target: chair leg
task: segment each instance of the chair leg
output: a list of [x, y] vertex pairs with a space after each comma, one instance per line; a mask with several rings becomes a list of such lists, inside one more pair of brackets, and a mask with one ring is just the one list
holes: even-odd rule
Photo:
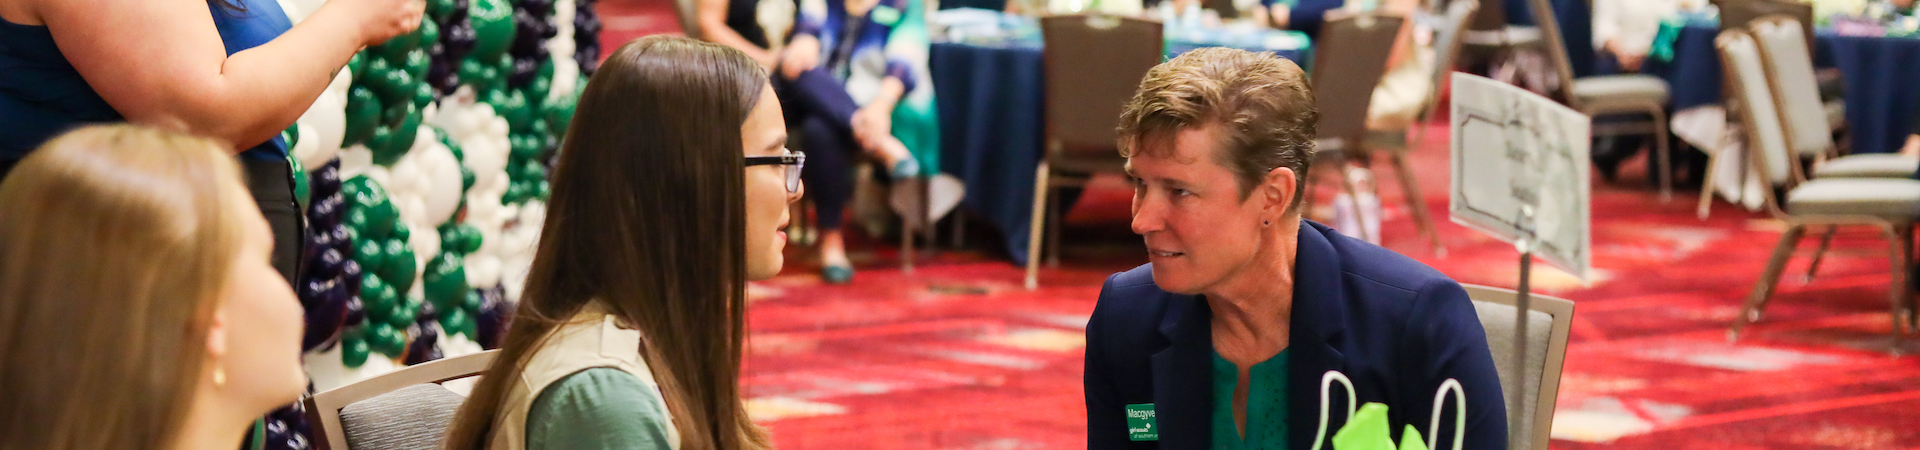
[[1763, 273], [1755, 285], [1742, 310], [1736, 318], [1729, 332], [1729, 342], [1737, 339], [1740, 332], [1746, 324], [1759, 321], [1761, 315], [1761, 311], [1770, 298], [1787, 261], [1805, 232], [1805, 227], [1801, 225], [1790, 225], [1788, 230], [1784, 233], [1773, 252]]
[[1670, 202], [1672, 198], [1673, 184], [1669, 142], [1671, 132], [1667, 127], [1667, 122], [1664, 111], [1654, 110], [1652, 112], [1656, 129], [1652, 137], [1655, 141], [1655, 147], [1658, 159], [1657, 165], [1659, 172], [1658, 177], [1660, 184], [1660, 202]]
[[1039, 253], [1047, 215], [1045, 210], [1049, 204], [1048, 197], [1050, 170], [1048, 163], [1043, 161], [1037, 166], [1034, 196], [1034, 202], [1032, 207], [1027, 260], [1027, 271], [1025, 281], [1025, 287], [1029, 290], [1034, 290], [1038, 288], [1037, 279], [1041, 255]]
[[1904, 316], [1903, 311], [1910, 300], [1911, 290], [1907, 277], [1908, 266], [1912, 252], [1913, 233], [1910, 225], [1901, 224], [1896, 226], [1887, 233], [1892, 248], [1890, 252], [1892, 283], [1890, 287], [1890, 312], [1892, 324], [1892, 352], [1896, 355], [1900, 353], [1906, 335], [1905, 328], [1907, 320]]
[[1062, 215], [1064, 214], [1061, 199], [1057, 196], [1049, 196], [1049, 201], [1045, 208], [1048, 214], [1047, 222], [1051, 226], [1047, 228], [1046, 252], [1047, 258], [1047, 268], [1056, 269], [1060, 266]]
[[[916, 231], [910, 226], [910, 221], [902, 216], [900, 234], [901, 241], [900, 250], [900, 261], [902, 273], [909, 275], [913, 274], [916, 252], [914, 235]], [[896, 184], [896, 188], [901, 188], [921, 190], [925, 187], [917, 178]], [[926, 226], [923, 216], [922, 226]], [[911, 211], [904, 214], [912, 214]]]
[[1810, 283], [1814, 278], [1820, 265], [1823, 260], [1824, 254], [1829, 248], [1838, 228], [1837, 226], [1829, 226], [1822, 235], [1821, 239], [1812, 256], [1806, 273], [1802, 280], [1802, 284]]
[[959, 210], [956, 210], [951, 213], [952, 221], [952, 235], [953, 233], [952, 244], [953, 248], [957, 250], [965, 248], [965, 230], [966, 214]]
[[1432, 244], [1435, 253], [1439, 255], [1445, 255], [1445, 250], [1437, 234], [1437, 230], [1429, 214], [1418, 181], [1405, 160], [1404, 154], [1398, 153], [1392, 153], [1389, 160], [1395, 169], [1409, 208], [1412, 210], [1414, 219], [1421, 232]]
[[[1361, 209], [1358, 199], [1358, 192], [1348, 172], [1350, 168], [1344, 156], [1337, 158], [1335, 166], [1338, 173], [1338, 180], [1347, 196], [1358, 229], [1352, 231], [1352, 236], [1359, 237], [1363, 240], [1372, 241], [1376, 240], [1368, 234], [1365, 228], [1364, 221], [1360, 219]], [[1344, 233], [1349, 230], [1340, 230]]]
[[939, 252], [937, 241], [937, 228], [931, 213], [931, 188], [934, 180], [930, 177], [919, 177], [920, 210], [916, 212], [919, 214], [922, 233], [921, 240], [928, 245], [927, 250], [928, 256], [937, 256]]
[[1709, 217], [1715, 178], [1715, 172], [1713, 168], [1719, 157], [1717, 152], [1709, 155], [1709, 158], [1702, 182], [1699, 202], [1697, 212], [1697, 217], [1701, 220], [1705, 220]]

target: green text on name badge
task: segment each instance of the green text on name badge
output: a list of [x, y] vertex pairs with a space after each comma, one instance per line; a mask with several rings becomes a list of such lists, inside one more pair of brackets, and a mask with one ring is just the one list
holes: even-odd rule
[[1145, 404], [1131, 404], [1126, 406], [1126, 415], [1130, 441], [1158, 441], [1158, 429], [1156, 424], [1154, 403]]

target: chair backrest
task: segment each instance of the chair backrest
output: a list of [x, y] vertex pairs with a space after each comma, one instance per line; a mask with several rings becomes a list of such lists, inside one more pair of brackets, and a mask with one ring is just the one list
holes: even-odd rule
[[1072, 160], [1119, 161], [1116, 126], [1124, 105], [1132, 98], [1146, 74], [1164, 59], [1163, 29], [1160, 22], [1098, 14], [1083, 14], [1045, 17], [1040, 19], [1045, 43], [1043, 59], [1045, 84], [1046, 152], [1049, 161], [1062, 162]]
[[1813, 6], [1804, 0], [1713, 0], [1719, 11], [1720, 31], [1735, 29], [1748, 29], [1752, 22], [1772, 15], [1784, 15], [1797, 21], [1801, 27], [1808, 48], [1813, 49]]
[[[1490, 0], [1479, 6], [1468, 22], [1468, 30], [1479, 31], [1493, 31], [1504, 30], [1508, 25], [1508, 21], [1504, 3], [1504, 0]], [[1451, 0], [1456, 3], [1461, 0]]]
[[673, 3], [675, 14], [682, 31], [686, 36], [696, 39], [705, 39], [698, 23], [697, 2], [701, 0], [671, 0]]
[[1366, 133], [1365, 123], [1372, 94], [1385, 72], [1391, 48], [1405, 19], [1398, 16], [1373, 12], [1354, 12], [1346, 10], [1328, 11], [1317, 45], [1311, 79], [1319, 119], [1316, 128], [1318, 137], [1323, 139], [1336, 138], [1358, 142]]
[[309, 422], [316, 428], [315, 445], [322, 450], [361, 450], [439, 448], [453, 416], [465, 398], [439, 385], [444, 382], [480, 375], [497, 356], [497, 349], [424, 363], [313, 395], [304, 400]]
[[1755, 39], [1781, 117], [1784, 121], [1784, 129], [1789, 147], [1802, 157], [1823, 154], [1832, 148], [1833, 144], [1811, 57], [1799, 22], [1789, 16], [1775, 15], [1755, 21], [1750, 26], [1750, 32]]
[[[1776, 104], [1768, 86], [1758, 47], [1750, 33], [1743, 30], [1735, 29], [1721, 32], [1715, 41], [1721, 58], [1727, 95], [1739, 101], [1729, 101], [1733, 116], [1740, 120], [1744, 143], [1751, 166], [1766, 186], [1782, 186], [1790, 190], [1799, 178], [1794, 176], [1797, 167], [1789, 150]], [[1771, 189], [1763, 189], [1767, 205], [1777, 214], [1781, 214]]]
[[[1479, 2], [1475, 0], [1454, 0], [1447, 6], [1439, 23], [1435, 24], [1435, 33], [1432, 43], [1435, 54], [1435, 59], [1431, 74], [1431, 83], [1426, 103], [1427, 107], [1420, 117], [1421, 121], [1428, 120], [1436, 114], [1439, 106], [1437, 99], [1442, 87], [1447, 85], [1448, 77], [1455, 69], [1455, 62], [1467, 30], [1468, 22], [1479, 8]], [[1489, 0], [1490, 3], [1497, 3], [1503, 0]]]
[[1510, 448], [1521, 450], [1547, 450], [1560, 380], [1568, 346], [1574, 303], [1569, 300], [1535, 294], [1530, 296], [1525, 373], [1513, 375], [1513, 346], [1516, 335], [1517, 293], [1510, 290], [1471, 285], [1463, 285], [1472, 301], [1487, 336], [1489, 348], [1495, 361], [1503, 393], [1509, 404], [1516, 395], [1521, 396], [1522, 411], [1508, 411], [1509, 428], [1513, 438]]

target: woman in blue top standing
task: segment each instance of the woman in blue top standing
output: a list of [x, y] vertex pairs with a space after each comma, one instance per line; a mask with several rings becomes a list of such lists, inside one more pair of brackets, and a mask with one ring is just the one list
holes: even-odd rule
[[841, 229], [843, 208], [853, 191], [852, 164], [857, 150], [864, 149], [867, 154], [883, 162], [892, 178], [899, 179], [919, 175], [919, 164], [891, 131], [893, 108], [915, 86], [910, 61], [887, 52], [892, 28], [904, 22], [908, 0], [801, 0], [792, 40], [781, 54], [779, 76], [785, 83], [775, 83], [790, 118], [802, 130], [800, 135], [812, 161], [802, 173], [814, 200], [819, 228], [822, 275], [830, 283], [847, 283], [854, 274], [845, 252]]
[[86, 123], [125, 121], [182, 130], [226, 142], [240, 159], [253, 197], [274, 229], [274, 266], [291, 281], [298, 258], [300, 211], [294, 200], [285, 143], [277, 135], [304, 113], [356, 51], [417, 28], [424, 10], [423, 0], [331, 0], [295, 27], [274, 0], [11, 0], [0, 4], [0, 177], [28, 152], [56, 134]]

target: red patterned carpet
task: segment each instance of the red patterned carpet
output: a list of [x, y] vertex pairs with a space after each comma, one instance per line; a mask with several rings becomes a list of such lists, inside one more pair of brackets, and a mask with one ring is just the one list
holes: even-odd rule
[[[1536, 269], [1534, 285], [1546, 293], [1573, 299], [1578, 305], [1555, 424], [1555, 449], [1920, 448], [1920, 358], [1888, 356], [1887, 255], [1872, 233], [1844, 234], [1835, 246], [1845, 253], [1829, 258], [1811, 285], [1800, 282], [1806, 258], [1797, 259], [1764, 320], [1731, 345], [1725, 332], [1779, 235], [1777, 222], [1718, 203], [1707, 222], [1694, 218], [1690, 194], [1661, 205], [1635, 165], [1617, 183], [1596, 185], [1593, 204], [1596, 280], [1589, 286], [1554, 268]], [[947, 252], [923, 260], [913, 275], [900, 273], [893, 247], [873, 244], [852, 287], [821, 286], [806, 255], [792, 251], [787, 276], [756, 286], [747, 384], [754, 412], [770, 426], [782, 448], [1049, 449], [1083, 447], [1080, 377], [1083, 326], [1105, 275], [1142, 263], [1142, 249], [1127, 228], [1128, 191], [1115, 178], [1097, 184], [1068, 218], [1066, 255], [1060, 269], [1044, 271], [1042, 290], [1022, 290], [1020, 268], [977, 251]], [[1466, 283], [1511, 287], [1518, 281], [1514, 248], [1448, 222], [1440, 226], [1449, 253], [1436, 256], [1421, 244], [1394, 181], [1383, 181], [1386, 246], [1413, 256]], [[1439, 140], [1413, 158], [1432, 212], [1445, 220], [1447, 161]]]
[[[1672, 203], [1662, 204], [1644, 184], [1644, 169], [1633, 165], [1616, 184], [1596, 184], [1592, 208], [1595, 280], [1588, 286], [1550, 267], [1535, 270], [1535, 288], [1576, 301], [1577, 310], [1556, 418], [1555, 449], [1920, 449], [1920, 357], [1890, 358], [1886, 307], [1889, 261], [1874, 234], [1843, 235], [1832, 255], [1812, 284], [1801, 283], [1806, 258], [1796, 259], [1764, 320], [1731, 345], [1725, 331], [1756, 279], [1782, 227], [1778, 222], [1719, 203], [1705, 222], [1692, 215], [1697, 192], [1680, 191]], [[1105, 275], [1145, 262], [1137, 239], [1127, 230], [1128, 193], [1116, 178], [1098, 181], [1067, 219], [1065, 256], [1061, 268], [1044, 272], [1042, 290], [1021, 289], [1022, 271], [991, 253], [995, 237], [985, 233], [969, 236], [973, 249], [924, 256], [913, 275], [900, 272], [892, 245], [866, 245], [856, 251], [860, 272], [854, 286], [822, 286], [805, 252], [791, 250], [786, 276], [754, 285], [747, 384], [751, 412], [772, 430], [782, 449], [1062, 449], [1083, 447], [1084, 415], [1080, 390], [1082, 329]], [[1466, 283], [1511, 287], [1518, 281], [1513, 246], [1445, 222], [1447, 169], [1443, 139], [1433, 138], [1413, 160], [1449, 253], [1436, 256], [1418, 238], [1394, 180], [1383, 180], [1386, 247], [1409, 254]], [[667, 2], [606, 0], [602, 5], [608, 50], [634, 36], [678, 30]]]

